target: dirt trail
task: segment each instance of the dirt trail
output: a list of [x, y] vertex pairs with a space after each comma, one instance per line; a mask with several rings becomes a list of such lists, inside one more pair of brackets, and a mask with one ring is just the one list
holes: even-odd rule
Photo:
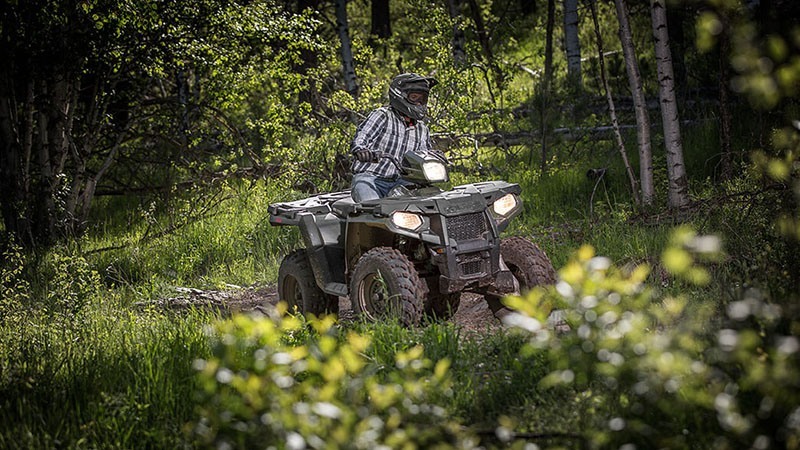
[[[195, 307], [206, 307], [228, 312], [264, 311], [270, 305], [275, 305], [278, 301], [276, 286], [271, 286], [252, 288], [239, 288], [232, 286], [230, 290], [203, 290], [191, 288], [176, 288], [177, 296], [159, 300], [156, 305], [176, 309]], [[452, 320], [456, 324], [465, 332], [481, 332], [501, 328], [501, 323], [491, 312], [481, 295], [469, 293], [463, 293], [461, 299], [460, 306]], [[342, 320], [355, 320], [355, 315], [348, 298], [342, 296], [339, 300], [339, 315]]]

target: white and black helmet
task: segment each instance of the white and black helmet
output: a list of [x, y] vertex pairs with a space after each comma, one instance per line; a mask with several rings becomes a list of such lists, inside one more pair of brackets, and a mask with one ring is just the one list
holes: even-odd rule
[[424, 77], [415, 73], [405, 73], [397, 76], [390, 82], [389, 93], [390, 106], [402, 114], [414, 120], [420, 120], [424, 118], [427, 113], [427, 101], [430, 89], [438, 83], [436, 79], [429, 77]]

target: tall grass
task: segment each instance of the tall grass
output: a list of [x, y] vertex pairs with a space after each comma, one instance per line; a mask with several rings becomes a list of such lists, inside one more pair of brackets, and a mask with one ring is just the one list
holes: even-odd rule
[[184, 441], [183, 426], [193, 413], [194, 374], [191, 368], [192, 360], [209, 353], [203, 328], [210, 318], [207, 314], [195, 311], [178, 316], [155, 311], [130, 311], [108, 297], [76, 314], [68, 315], [32, 308], [13, 319], [0, 322], [0, 437], [0, 448], [180, 448]]
[[144, 213], [137, 226], [96, 237], [86, 244], [88, 252], [117, 246], [121, 249], [100, 252], [91, 258], [93, 266], [110, 284], [135, 287], [139, 293], [157, 292], [162, 285], [194, 285], [198, 287], [223, 287], [227, 285], [243, 285], [273, 282], [277, 276], [277, 266], [282, 255], [287, 253], [299, 242], [299, 234], [289, 229], [275, 229], [269, 225], [267, 208], [270, 203], [296, 198], [304, 194], [279, 189], [270, 181], [224, 188], [220, 195], [226, 198], [213, 208], [200, 220], [190, 222], [178, 230], [161, 237], [151, 239], [153, 229], [179, 220], [192, 206], [192, 199], [180, 203], [171, 211]]

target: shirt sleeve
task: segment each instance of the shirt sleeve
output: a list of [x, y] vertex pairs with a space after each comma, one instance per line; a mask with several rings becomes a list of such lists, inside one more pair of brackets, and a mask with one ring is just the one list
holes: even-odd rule
[[432, 141], [430, 135], [429, 129], [423, 124], [424, 129], [423, 127], [422, 145], [425, 152], [430, 152], [434, 150], [433, 148]]
[[375, 151], [374, 144], [380, 136], [386, 129], [387, 125], [387, 120], [386, 115], [379, 109], [373, 111], [359, 126], [355, 136], [351, 145], [351, 152], [354, 153], [365, 150], [370, 151]]

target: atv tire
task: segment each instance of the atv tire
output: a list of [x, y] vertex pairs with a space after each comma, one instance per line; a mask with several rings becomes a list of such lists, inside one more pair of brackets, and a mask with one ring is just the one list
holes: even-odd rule
[[420, 280], [417, 272], [410, 260], [398, 250], [388, 247], [377, 247], [368, 251], [360, 257], [354, 269], [350, 285], [350, 298], [354, 311], [369, 320], [374, 321], [395, 317], [403, 326], [414, 326], [420, 322], [428, 289], [424, 281]]
[[[509, 268], [520, 285], [520, 293], [522, 294], [536, 286], [556, 284], [556, 273], [551, 262], [545, 253], [535, 244], [524, 238], [518, 237], [510, 237], [501, 241], [501, 254], [505, 263]], [[570, 327], [565, 318], [564, 312], [560, 310], [552, 310], [546, 322], [558, 333], [563, 333], [569, 331]], [[493, 311], [497, 317], [501, 317], [511, 311], [504, 307], [498, 311]]]
[[545, 253], [538, 246], [527, 239], [520, 237], [510, 237], [501, 240], [501, 253], [503, 260], [519, 283], [521, 293], [531, 289], [536, 286], [556, 284], [556, 272], [551, 262]]
[[318, 317], [327, 314], [333, 314], [338, 313], [338, 297], [326, 293], [318, 287], [305, 249], [299, 249], [285, 257], [281, 263], [279, 270], [278, 283], [278, 300], [287, 302], [290, 313], [295, 307], [303, 314], [312, 314]]

